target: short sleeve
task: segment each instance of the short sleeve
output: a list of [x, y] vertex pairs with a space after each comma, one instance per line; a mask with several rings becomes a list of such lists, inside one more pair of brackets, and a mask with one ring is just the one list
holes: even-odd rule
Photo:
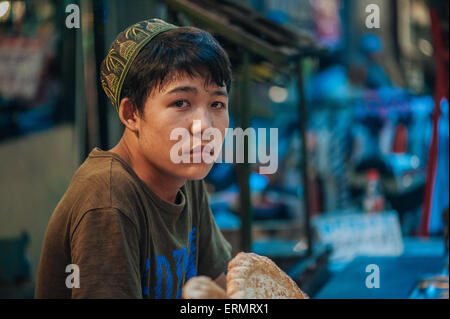
[[226, 271], [228, 263], [231, 258], [231, 246], [227, 240], [224, 237], [215, 221], [209, 205], [208, 195], [203, 180], [201, 186], [201, 199], [199, 235], [199, 242], [198, 271], [198, 275], [204, 275], [214, 279]]
[[71, 237], [71, 262], [79, 267], [79, 288], [72, 288], [72, 298], [142, 298], [140, 281], [139, 244], [139, 239], [136, 227], [129, 218], [118, 210], [113, 208], [104, 208], [86, 212], [74, 230]]

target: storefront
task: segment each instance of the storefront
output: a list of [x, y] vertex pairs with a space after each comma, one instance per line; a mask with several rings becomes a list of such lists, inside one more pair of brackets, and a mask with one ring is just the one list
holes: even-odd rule
[[[155, 17], [180, 26], [195, 26], [210, 32], [224, 48], [231, 61], [233, 79], [229, 96], [229, 127], [237, 134], [225, 137], [224, 150], [229, 139], [235, 153], [242, 144], [243, 160], [217, 161], [205, 178], [210, 208], [216, 223], [232, 248], [232, 258], [242, 251], [268, 257], [312, 299], [448, 299], [449, 112], [448, 107], [448, 2], [419, 0], [373, 1], [335, 0], [159, 1], [77, 0], [0, 1], [0, 155], [2, 159], [0, 197], [0, 298], [32, 298], [45, 232], [52, 213], [72, 180], [73, 175], [95, 146], [108, 151], [120, 141], [124, 128], [115, 109], [104, 93], [100, 81], [101, 64], [117, 34], [133, 23]], [[239, 129], [248, 133], [246, 138], [236, 133]]]

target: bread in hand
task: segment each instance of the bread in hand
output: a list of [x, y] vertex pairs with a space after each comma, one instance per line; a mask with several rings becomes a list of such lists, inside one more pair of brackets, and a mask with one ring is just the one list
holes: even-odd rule
[[229, 262], [227, 276], [227, 294], [230, 298], [237, 299], [305, 299], [310, 298], [300, 290], [296, 283], [271, 260], [269, 258], [252, 253], [245, 253], [241, 252]]
[[227, 299], [229, 298], [224, 290], [219, 286], [210, 278], [206, 276], [198, 276], [189, 279], [183, 287], [182, 292], [182, 298], [185, 299]]

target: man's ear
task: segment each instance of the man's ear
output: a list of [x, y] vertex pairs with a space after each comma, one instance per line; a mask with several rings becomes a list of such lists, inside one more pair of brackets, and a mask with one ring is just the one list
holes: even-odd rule
[[122, 123], [129, 129], [133, 132], [137, 133], [138, 129], [138, 124], [137, 122], [139, 118], [138, 113], [138, 111], [134, 104], [129, 98], [125, 97], [121, 101], [119, 108], [119, 117]]

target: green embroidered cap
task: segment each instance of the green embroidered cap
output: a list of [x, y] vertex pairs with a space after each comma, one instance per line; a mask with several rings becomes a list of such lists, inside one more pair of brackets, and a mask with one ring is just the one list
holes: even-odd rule
[[149, 19], [137, 23], [120, 32], [112, 44], [106, 57], [102, 62], [100, 74], [101, 80], [101, 84], [107, 96], [118, 111], [120, 106], [122, 86], [128, 72], [134, 60], [142, 48], [148, 43], [157, 35], [163, 32], [176, 28], [176, 26], [159, 19]]

